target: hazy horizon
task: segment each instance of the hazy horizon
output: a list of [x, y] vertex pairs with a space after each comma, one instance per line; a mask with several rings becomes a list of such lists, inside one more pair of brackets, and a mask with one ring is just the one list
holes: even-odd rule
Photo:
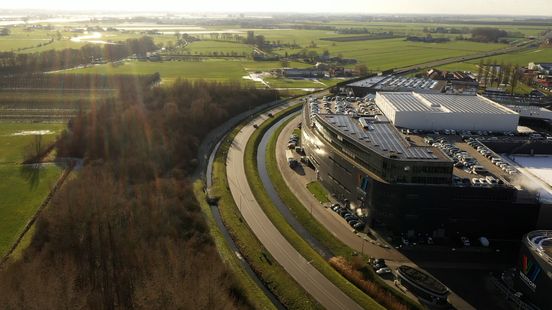
[[446, 15], [527, 16], [552, 16], [552, 5], [546, 0], [489, 0], [485, 1], [469, 0], [453, 3], [440, 0], [394, 0], [380, 1], [344, 0], [339, 2], [325, 3], [309, 0], [300, 2], [291, 0], [264, 2], [249, 0], [237, 0], [233, 1], [215, 0], [203, 2], [184, 3], [176, 0], [168, 0], [155, 2], [116, 1], [98, 0], [93, 2], [79, 3], [61, 0], [52, 0], [47, 2], [36, 0], [30, 0], [0, 5], [1, 9], [12, 10], [34, 10], [83, 12], [84, 11], [117, 13], [118, 12], [149, 12], [172, 13], [264, 13], [328, 13], [351, 14], [429, 14], [433, 15], [442, 14]]

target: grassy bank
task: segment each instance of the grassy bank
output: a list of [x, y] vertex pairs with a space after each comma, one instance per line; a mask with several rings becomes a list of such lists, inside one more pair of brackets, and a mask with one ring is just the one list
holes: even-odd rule
[[303, 239], [296, 232], [277, 209], [266, 192], [259, 175], [257, 168], [257, 148], [265, 132], [280, 118], [293, 112], [300, 105], [296, 105], [280, 112], [270, 119], [263, 123], [252, 135], [245, 149], [245, 169], [248, 180], [256, 199], [272, 222], [301, 255], [311, 262], [320, 272], [346, 294], [365, 309], [385, 309], [355, 286], [329, 265], [327, 261], [321, 256]]
[[222, 259], [232, 271], [240, 287], [241, 292], [256, 309], [276, 309], [276, 308], [264, 293], [241, 266], [239, 261], [236, 255], [227, 244], [223, 236], [216, 223], [210, 208], [206, 201], [204, 190], [203, 192], [204, 185], [202, 181], [199, 180], [194, 183], [194, 194], [204, 214], [205, 214], [207, 223], [209, 227], [210, 233], [214, 240], [218, 251]]
[[213, 184], [215, 184], [212, 189], [213, 194], [220, 198], [219, 203], [219, 209], [224, 223], [236, 243], [242, 254], [256, 273], [279, 300], [285, 306], [290, 309], [319, 309], [320, 305], [278, 264], [255, 236], [245, 221], [242, 217], [229, 189], [228, 181], [226, 173], [226, 156], [231, 143], [236, 134], [242, 129], [243, 125], [235, 128], [225, 139], [216, 155], [213, 165]]
[[328, 193], [324, 187], [317, 181], [314, 181], [307, 184], [307, 188], [319, 202], [323, 204], [325, 203], [329, 203], [330, 201], [328, 198]]

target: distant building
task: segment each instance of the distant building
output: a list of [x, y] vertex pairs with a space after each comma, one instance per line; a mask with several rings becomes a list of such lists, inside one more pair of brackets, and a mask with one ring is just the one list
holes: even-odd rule
[[354, 82], [350, 83], [345, 86], [345, 91], [350, 94], [352, 94], [357, 97], [363, 97], [369, 94], [374, 94], [381, 91], [386, 92], [402, 92], [413, 91], [421, 93], [444, 93], [447, 83], [446, 81], [438, 81], [427, 78], [411, 78], [402, 76], [386, 75], [378, 75]]
[[283, 69], [282, 72], [284, 77], [289, 78], [323, 78], [327, 76], [327, 72], [323, 70], [309, 68], [305, 69], [298, 69], [293, 68], [289, 69]]
[[450, 71], [444, 71], [436, 69], [431, 69], [427, 71], [426, 76], [434, 80], [443, 81], [447, 81], [447, 85], [444, 91], [449, 94], [457, 94], [474, 95], [478, 92], [479, 84], [475, 79], [471, 73], [472, 72]]
[[530, 62], [527, 69], [539, 71], [542, 75], [552, 75], [552, 63], [536, 63]]

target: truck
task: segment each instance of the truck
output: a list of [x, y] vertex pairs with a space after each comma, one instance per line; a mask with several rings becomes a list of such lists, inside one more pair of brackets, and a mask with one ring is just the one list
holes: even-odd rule
[[289, 166], [289, 167], [294, 168], [297, 163], [297, 162], [294, 158], [293, 153], [290, 149], [286, 150], [286, 154], [287, 162]]

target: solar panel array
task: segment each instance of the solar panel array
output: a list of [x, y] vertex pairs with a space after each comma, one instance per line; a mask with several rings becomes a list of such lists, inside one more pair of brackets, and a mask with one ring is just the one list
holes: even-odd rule
[[335, 127], [341, 132], [357, 140], [371, 148], [381, 152], [388, 152], [407, 159], [418, 159], [431, 160], [439, 158], [433, 154], [430, 148], [426, 147], [421, 147], [411, 146], [390, 123], [370, 123], [367, 130], [359, 125], [361, 124], [349, 116], [343, 115], [325, 115], [320, 117], [327, 119], [325, 120]]

